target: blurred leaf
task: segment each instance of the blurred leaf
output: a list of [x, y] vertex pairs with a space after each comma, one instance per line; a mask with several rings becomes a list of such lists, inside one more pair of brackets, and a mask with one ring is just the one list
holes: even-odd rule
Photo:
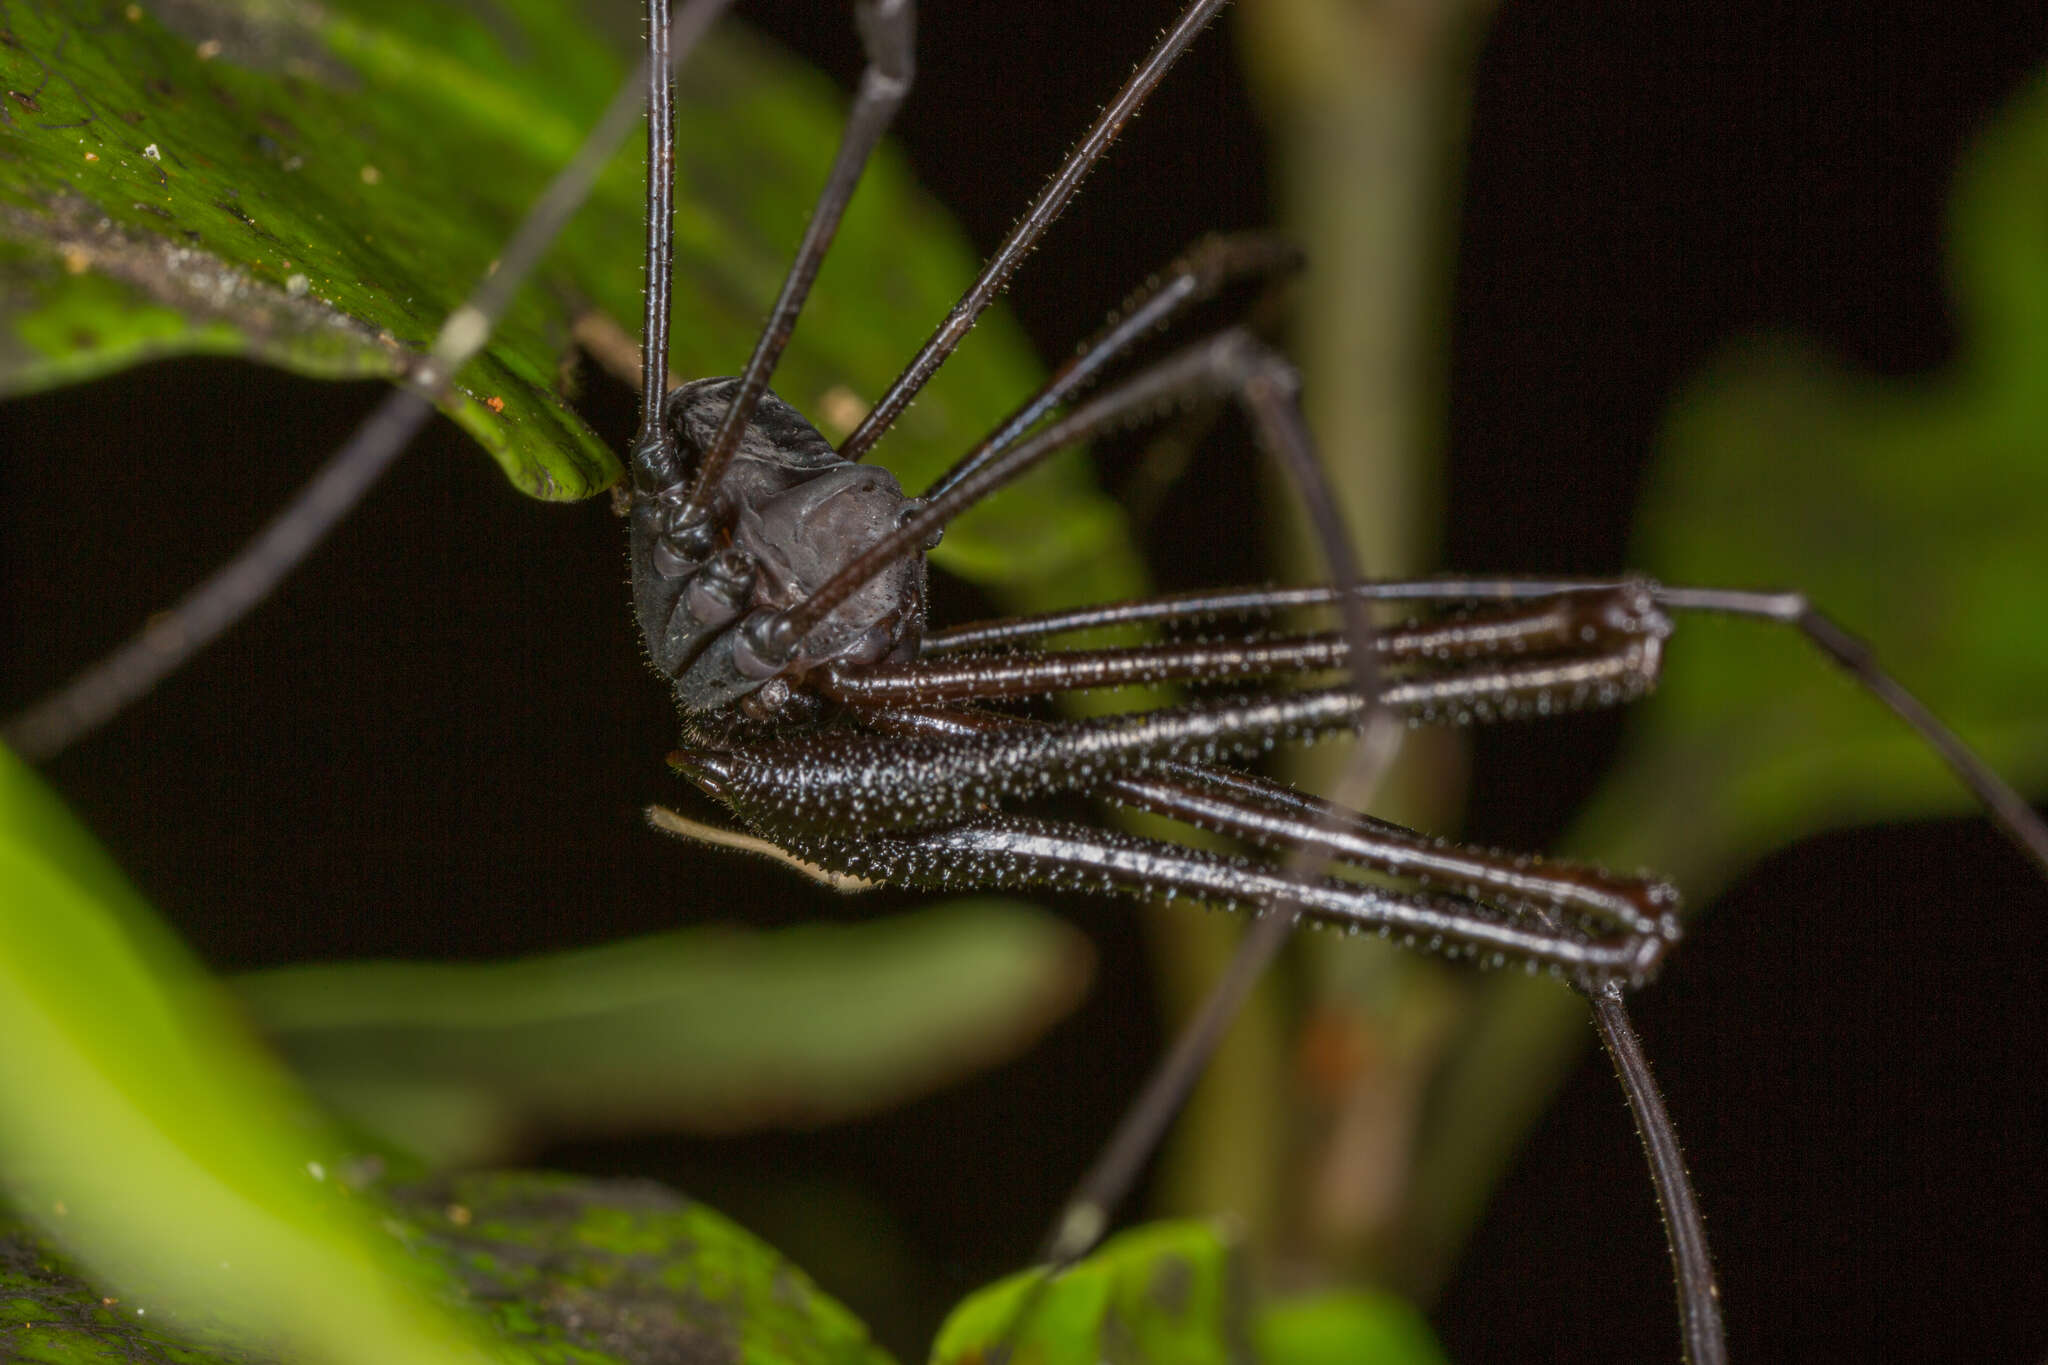
[[1091, 952], [1082, 936], [1050, 916], [1004, 901], [956, 903], [865, 925], [810, 925], [771, 932], [701, 929], [505, 964], [372, 963], [289, 967], [242, 977], [234, 985], [312, 1088], [340, 1114], [435, 1165], [473, 1164], [500, 1157], [537, 1137], [641, 1129], [717, 1131], [832, 1121], [894, 1103], [1015, 1053], [1079, 999], [1088, 979]]
[[[572, 150], [625, 73], [577, 5], [517, 0], [490, 7], [398, 0], [287, 6], [255, 0], [170, 0], [94, 11], [36, 1], [10, 5], [0, 82], [29, 97], [0, 106], [0, 394], [72, 382], [156, 356], [194, 352], [237, 353], [318, 377], [401, 376], [492, 261], [534, 194]], [[750, 348], [836, 144], [844, 102], [826, 83], [727, 25], [682, 70], [674, 365], [685, 374], [731, 373]], [[480, 359], [465, 369], [444, 408], [533, 496], [580, 498], [612, 483], [620, 466], [562, 398], [571, 318], [589, 306], [638, 330], [642, 152], [620, 155]], [[817, 414], [874, 398], [946, 311], [975, 268], [959, 234], [913, 186], [900, 158], [886, 151], [869, 170], [776, 382], [783, 396]], [[1140, 574], [1118, 512], [1073, 459], [1026, 479], [1002, 516], [970, 515], [952, 528], [937, 558], [980, 583], [1008, 586], [1018, 607], [1135, 591]], [[1013, 323], [992, 313], [882, 448], [882, 457], [915, 489], [938, 473], [1024, 394], [1038, 369]], [[280, 422], [279, 457], [312, 458], [295, 449]]]
[[154, 1318], [239, 1342], [276, 1341], [307, 1361], [445, 1364], [503, 1357], [484, 1346], [481, 1332], [431, 1305], [428, 1278], [407, 1270], [372, 1214], [340, 1180], [346, 1153], [279, 1071], [240, 1034], [219, 995], [153, 920], [102, 853], [25, 766], [0, 749], [0, 1059], [0, 1178], [13, 1205]]
[[1255, 1356], [1266, 1365], [1438, 1365], [1444, 1359], [1415, 1307], [1390, 1296], [1346, 1292], [1284, 1300], [1252, 1310], [1251, 1290], [1238, 1246], [1207, 1222], [1173, 1222], [1140, 1227], [1111, 1239], [1087, 1259], [1051, 1281], [1035, 1270], [1012, 1276], [967, 1298], [940, 1329], [931, 1357], [935, 1365], [980, 1365], [1006, 1359], [1020, 1365], [1087, 1365], [1113, 1360], [1118, 1365], [1237, 1365]]
[[1242, 1354], [1245, 1325], [1231, 1246], [1206, 1222], [1148, 1224], [1108, 1240], [1096, 1253], [1054, 1280], [1035, 1269], [1011, 1276], [970, 1296], [954, 1310], [937, 1334], [931, 1358], [935, 1365], [978, 1365], [1008, 1358], [1020, 1365], [1090, 1365], [1105, 1359], [1124, 1365], [1223, 1365]]
[[[1640, 562], [1670, 583], [1795, 588], [1875, 646], [1880, 660], [2023, 791], [2048, 791], [2048, 537], [2040, 529], [2048, 479], [2048, 236], [2039, 226], [2048, 187], [2048, 84], [2038, 82], [1976, 146], [1955, 191], [1952, 252], [1966, 334], [1956, 363], [1930, 380], [1898, 382], [1853, 374], [1798, 342], [1753, 342], [1714, 364], [1675, 408], [1640, 521]], [[1582, 824], [1576, 843], [1624, 864], [1649, 864], [1676, 875], [1694, 898], [1708, 896], [1762, 851], [1830, 826], [1966, 808], [1969, 797], [1920, 741], [1786, 628], [1701, 617], [1684, 622], [1656, 696], [1636, 715], [1624, 763]]]
[[[859, 1323], [794, 1267], [723, 1218], [650, 1183], [593, 1181], [523, 1173], [480, 1173], [389, 1192], [396, 1209], [386, 1220], [420, 1262], [441, 1274], [444, 1298], [486, 1317], [501, 1338], [538, 1362], [587, 1365], [742, 1359], [764, 1365], [887, 1365]], [[104, 1295], [22, 1225], [0, 1222], [0, 1354], [9, 1361], [119, 1365], [139, 1361], [181, 1362], [185, 1365], [266, 1365], [282, 1356], [213, 1342], [196, 1351], [158, 1308]]]
[[[1977, 142], [1959, 176], [1952, 203], [1950, 253], [1962, 332], [1960, 353], [1945, 373], [1910, 382], [1854, 374], [1799, 341], [1751, 341], [1714, 363], [1674, 407], [1639, 520], [1637, 563], [1671, 584], [1796, 589], [1875, 647], [1879, 659], [2024, 794], [2048, 791], [2048, 543], [2040, 525], [2048, 493], [2048, 305], [2048, 80], [2038, 79]], [[1579, 853], [1668, 874], [1701, 906], [1763, 852], [1833, 826], [1969, 809], [1970, 797], [1920, 740], [1794, 632], [1774, 624], [1692, 616], [1671, 642], [1659, 691], [1634, 709], [1622, 759], [1566, 842]], [[1546, 983], [1508, 975], [1491, 984], [1457, 1072], [1436, 1087], [1442, 1139], [1426, 1148], [1415, 1203], [1436, 1210], [1420, 1253], [1440, 1265], [1457, 1244], [1587, 1038], [1583, 1003]]]
[[1362, 1291], [1337, 1291], [1283, 1300], [1262, 1310], [1255, 1333], [1261, 1365], [1445, 1365], [1446, 1358], [1419, 1310], [1408, 1301], [1391, 1294]]

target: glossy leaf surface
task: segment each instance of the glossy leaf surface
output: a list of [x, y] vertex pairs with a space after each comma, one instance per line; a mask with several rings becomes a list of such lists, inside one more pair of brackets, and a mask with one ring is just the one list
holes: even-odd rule
[[[164, 354], [237, 353], [318, 377], [406, 376], [447, 315], [487, 271], [531, 199], [572, 150], [625, 74], [624, 62], [576, 7], [526, 0], [491, 9], [372, 0], [316, 8], [230, 0], [91, 11], [43, 3], [10, 4], [0, 80], [22, 95], [0, 110], [0, 393], [71, 382]], [[844, 112], [836, 94], [740, 30], [723, 25], [685, 67], [680, 84], [675, 369], [679, 375], [731, 373], [748, 352], [828, 162]], [[463, 371], [444, 409], [490, 452], [518, 488], [541, 498], [584, 498], [616, 480], [619, 463], [564, 400], [574, 386], [571, 326], [598, 317], [638, 335], [642, 153], [634, 146], [616, 159], [483, 356]], [[965, 244], [887, 152], [870, 168], [775, 385], [832, 435], [881, 390], [974, 273]], [[968, 516], [949, 533], [940, 560], [1029, 604], [1133, 590], [1138, 572], [1117, 512], [1072, 459], [1027, 480], [1004, 513]], [[1013, 324], [993, 313], [883, 446], [881, 456], [915, 489], [942, 470], [1027, 391], [1037, 367]], [[279, 423], [277, 458], [312, 461]]]

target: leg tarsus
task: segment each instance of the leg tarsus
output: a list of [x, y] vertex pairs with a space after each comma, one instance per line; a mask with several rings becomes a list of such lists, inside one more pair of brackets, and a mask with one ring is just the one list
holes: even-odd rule
[[1771, 621], [1794, 627], [1823, 654], [1903, 720], [1941, 758], [1984, 807], [1996, 825], [2044, 876], [2048, 876], [2048, 824], [2011, 785], [1998, 775], [1924, 703], [1880, 665], [1870, 645], [1817, 608], [1800, 592], [1763, 593], [1728, 590], [1658, 587], [1658, 600], [1669, 606]]

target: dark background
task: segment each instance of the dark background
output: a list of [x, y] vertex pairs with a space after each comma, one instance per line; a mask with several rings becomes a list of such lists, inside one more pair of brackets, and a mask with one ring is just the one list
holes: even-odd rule
[[[522, 500], [443, 423], [276, 601], [115, 725], [52, 766], [52, 776], [162, 910], [218, 969], [363, 955], [481, 957], [579, 946], [702, 920], [876, 913], [906, 898], [806, 899], [786, 876], [643, 834], [638, 808], [675, 790], [661, 762], [674, 720], [630, 630], [619, 527], [600, 504], [550, 508]], [[1975, 6], [1724, 2], [1511, 4], [1493, 25], [1480, 68], [1453, 307], [1449, 566], [1597, 573], [1622, 568], [1637, 467], [1671, 389], [1732, 334], [1794, 327], [1886, 375], [1938, 366], [1954, 343], [1939, 276], [1940, 205], [1964, 140], [2048, 58], [2048, 11], [2031, 1]], [[1638, 1015], [1692, 1159], [1720, 1262], [1737, 1357], [2039, 1360], [2048, 1345], [2042, 887], [1980, 821], [1828, 836], [1774, 855], [1710, 910]], [[1080, 1015], [1023, 1062], [883, 1118], [814, 1134], [578, 1145], [539, 1154], [545, 1164], [661, 1176], [728, 1209], [801, 1258], [833, 1262], [833, 1228], [862, 1243], [835, 1288], [916, 1358], [934, 1315], [961, 1292], [1021, 1262], [1157, 1046], [1141, 956], [1123, 907], [1062, 901], [1102, 949], [1102, 983]], [[228, 553], [377, 396], [375, 388], [314, 385], [226, 363], [186, 362], [0, 408], [6, 479], [4, 706], [10, 710], [107, 646]], [[1592, 1056], [1538, 1132], [1436, 1313], [1454, 1359], [1645, 1360], [1673, 1355], [1669, 1274], [1639, 1155], [1614, 1082]], [[900, 131], [922, 175], [987, 250], [1168, 16], [1169, 3], [927, 4], [918, 85]], [[1015, 306], [1046, 356], [1062, 355], [1133, 283], [1203, 231], [1268, 222], [1268, 177], [1227, 34], [1208, 35], [1019, 278]], [[1485, 735], [1467, 831], [1486, 841], [1541, 848], [1598, 778], [1616, 723], [1599, 719]], [[1252, 475], [1224, 457], [1171, 500], [1157, 548], [1166, 581], [1260, 576], [1256, 531], [1227, 519], [1251, 497]], [[846, 20], [817, 0], [740, 7], [844, 80], [858, 65]], [[226, 464], [240, 480], [233, 505], [188, 491]], [[147, 487], [101, 475], [127, 460], [163, 476]]]

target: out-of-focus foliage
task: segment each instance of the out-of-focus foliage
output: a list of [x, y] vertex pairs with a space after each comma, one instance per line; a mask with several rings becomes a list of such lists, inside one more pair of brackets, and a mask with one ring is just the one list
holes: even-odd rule
[[1251, 1357], [1270, 1365], [1440, 1365], [1444, 1358], [1414, 1307], [1391, 1296], [1339, 1292], [1265, 1304], [1258, 1299], [1232, 1241], [1205, 1222], [1151, 1224], [1113, 1238], [1088, 1259], [1053, 1278], [1037, 1270], [1013, 1276], [967, 1298], [942, 1327], [932, 1352], [933, 1365], [972, 1365], [1008, 1358], [1043, 1365], [1090, 1365], [1107, 1359], [1134, 1365], [1230, 1365]]
[[342, 1178], [349, 1152], [286, 1077], [240, 1030], [225, 997], [166, 935], [103, 853], [29, 770], [0, 749], [0, 1077], [0, 1186], [18, 1212], [68, 1248], [121, 1297], [165, 1323], [248, 1344], [275, 1341], [306, 1360], [429, 1364], [492, 1360], [484, 1332], [435, 1305], [432, 1278], [419, 1275]]
[[[2041, 523], [2048, 491], [2048, 240], [2040, 214], [2048, 195], [2048, 81], [2038, 79], [1974, 144], [1951, 198], [1949, 260], [1960, 325], [1959, 354], [1940, 374], [1899, 381], [1854, 373], [1800, 340], [1764, 339], [1733, 346], [1673, 404], [1639, 518], [1634, 564], [1672, 584], [1799, 590], [1874, 647], [1878, 659], [2025, 795], [2048, 792], [2048, 545]], [[1650, 867], [1673, 877], [1698, 908], [1762, 853], [1833, 826], [1970, 809], [1970, 796], [1917, 736], [1789, 628], [1769, 623], [1689, 615], [1670, 645], [1660, 689], [1633, 710], [1621, 759], [1567, 840], [1570, 849], [1622, 867]], [[1583, 1006], [1543, 983], [1508, 977], [1493, 983], [1455, 1069], [1434, 1091], [1442, 1140], [1423, 1144], [1415, 1203], [1437, 1211], [1423, 1251], [1440, 1260], [1461, 1238], [1585, 1038]]]
[[708, 927], [506, 964], [325, 964], [273, 969], [233, 983], [257, 1021], [321, 1098], [349, 1120], [440, 1167], [501, 1160], [537, 1137], [639, 1130], [720, 1131], [840, 1119], [890, 1104], [1006, 1057], [1076, 1002], [1089, 977], [1090, 949], [1078, 933], [1046, 914], [1010, 902], [962, 902], [862, 925], [810, 925], [764, 934]]
[[[1878, 657], [2024, 792], [2048, 791], [2048, 538], [2040, 525], [2048, 484], [2048, 232], [2041, 231], [2041, 205], [2048, 194], [2048, 83], [2038, 81], [1974, 146], [1952, 198], [1950, 260], [1962, 331], [1959, 354], [1945, 371], [1920, 381], [1893, 381], [1853, 373], [1799, 341], [1765, 340], [1738, 347], [1709, 368], [1675, 406], [1638, 525], [1639, 563], [1671, 583], [1798, 588], [1877, 649]], [[1677, 875], [1693, 898], [1709, 895], [1760, 852], [1833, 825], [1965, 808], [1970, 798], [1920, 740], [1789, 631], [1769, 625], [1690, 618], [1671, 649], [1662, 686], [1634, 719], [1622, 765], [1585, 819], [1575, 842], [1627, 865], [1652, 865]]]

